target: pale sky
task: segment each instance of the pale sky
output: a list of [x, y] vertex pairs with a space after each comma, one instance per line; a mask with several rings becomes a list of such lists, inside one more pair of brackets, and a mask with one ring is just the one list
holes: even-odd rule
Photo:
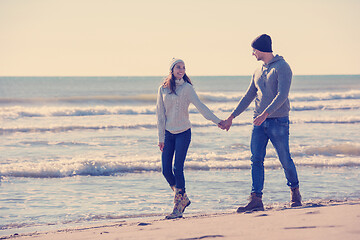
[[360, 51], [360, 0], [303, 0], [299, 1], [285, 0], [134, 0], [0, 0], [0, 76], [165, 76], [168, 72], [168, 66], [172, 57], [177, 57], [185, 60], [188, 75], [251, 75], [259, 63], [251, 54], [251, 41], [260, 34], [267, 33], [272, 37], [274, 53], [281, 55], [288, 61], [295, 75], [308, 74], [360, 74], [360, 66], [358, 58]]

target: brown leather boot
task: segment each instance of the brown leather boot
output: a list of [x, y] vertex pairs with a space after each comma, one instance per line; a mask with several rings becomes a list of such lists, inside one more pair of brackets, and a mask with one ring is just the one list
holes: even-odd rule
[[295, 188], [291, 188], [291, 204], [290, 202], [291, 207], [295, 207], [302, 206], [301, 199], [300, 190], [299, 192], [299, 187]]
[[250, 202], [244, 207], [240, 207], [237, 209], [237, 213], [239, 213], [251, 211], [264, 211], [263, 203], [262, 201], [262, 197], [259, 197], [255, 194], [257, 193], [251, 193], [250, 200]]

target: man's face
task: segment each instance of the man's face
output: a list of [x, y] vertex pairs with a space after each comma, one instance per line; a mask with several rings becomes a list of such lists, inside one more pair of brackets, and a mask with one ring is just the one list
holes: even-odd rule
[[263, 60], [263, 56], [262, 52], [258, 50], [253, 48], [252, 55], [254, 55], [256, 57], [257, 61], [259, 61]]

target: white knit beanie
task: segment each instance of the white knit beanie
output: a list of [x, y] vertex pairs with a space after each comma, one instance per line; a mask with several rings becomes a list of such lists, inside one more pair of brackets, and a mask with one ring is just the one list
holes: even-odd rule
[[173, 58], [170, 63], [170, 69], [169, 67], [170, 72], [171, 72], [173, 68], [176, 64], [180, 62], [184, 63], [184, 61], [178, 58]]

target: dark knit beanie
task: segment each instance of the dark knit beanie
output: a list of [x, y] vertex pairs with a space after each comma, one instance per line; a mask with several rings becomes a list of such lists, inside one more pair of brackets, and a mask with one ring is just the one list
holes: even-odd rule
[[272, 52], [272, 43], [271, 38], [270, 36], [266, 34], [263, 34], [254, 39], [251, 45], [253, 48], [258, 50], [262, 52]]

